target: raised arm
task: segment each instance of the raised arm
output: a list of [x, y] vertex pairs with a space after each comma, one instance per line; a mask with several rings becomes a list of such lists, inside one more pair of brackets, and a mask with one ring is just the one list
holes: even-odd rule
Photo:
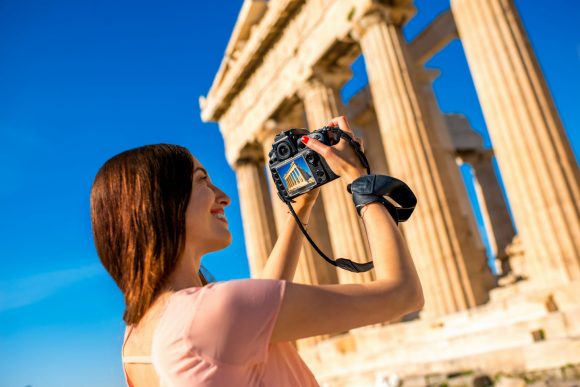
[[[422, 308], [424, 301], [420, 281], [404, 239], [385, 207], [379, 203], [371, 203], [363, 209], [362, 215], [375, 267], [377, 280], [371, 283], [359, 284], [312, 286], [288, 283], [272, 337], [272, 342], [293, 340], [316, 335], [342, 332], [354, 328], [391, 320]], [[336, 147], [328, 147], [312, 138], [306, 145], [324, 156], [331, 168], [349, 182], [366, 173], [350, 149], [344, 144], [339, 143]], [[341, 129], [351, 132], [345, 117], [339, 117], [330, 122], [338, 124]]]
[[[289, 212], [286, 216], [281, 232], [269, 257], [259, 278], [266, 279], [281, 279], [289, 281], [293, 281], [302, 245], [305, 238], [292, 215]], [[311, 212], [319, 190], [318, 188], [316, 192], [309, 192], [306, 198], [301, 197], [293, 207], [298, 216], [303, 224], [308, 224]]]
[[381, 204], [373, 203], [367, 206], [363, 217], [375, 266], [377, 280], [371, 283], [359, 284], [312, 286], [288, 283], [276, 325], [272, 337], [272, 342], [293, 340], [323, 334], [337, 333], [363, 326], [392, 320], [407, 314], [421, 309], [424, 301], [420, 282], [413, 263], [400, 233], [387, 211]]

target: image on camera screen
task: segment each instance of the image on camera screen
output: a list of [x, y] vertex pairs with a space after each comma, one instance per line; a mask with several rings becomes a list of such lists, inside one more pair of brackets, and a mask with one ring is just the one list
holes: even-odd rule
[[316, 185], [316, 181], [310, 168], [301, 154], [292, 159], [290, 159], [282, 165], [276, 168], [278, 174], [282, 179], [284, 185], [289, 195], [291, 196], [297, 193], [306, 192], [312, 186]]

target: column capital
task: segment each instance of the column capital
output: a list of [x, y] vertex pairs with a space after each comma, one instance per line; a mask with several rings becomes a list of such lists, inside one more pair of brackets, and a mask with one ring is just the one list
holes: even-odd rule
[[428, 84], [430, 88], [432, 83], [440, 76], [441, 72], [439, 69], [429, 68], [424, 67], [420, 66], [417, 66], [418, 71], [415, 71], [415, 73], [416, 79], [422, 83]]
[[250, 164], [254, 164], [256, 165], [264, 161], [264, 158], [262, 146], [258, 142], [254, 141], [243, 146], [241, 150], [235, 163], [235, 168]]
[[487, 162], [491, 161], [494, 154], [492, 149], [486, 149], [483, 148], [479, 149], [462, 152], [457, 152], [457, 156], [461, 158], [462, 162], [470, 164], [473, 166], [478, 163], [483, 161]]
[[275, 135], [282, 130], [281, 127], [281, 123], [274, 119], [270, 118], [265, 121], [262, 126], [255, 139], [263, 146], [265, 141], [271, 141]]
[[276, 118], [269, 118], [262, 124], [261, 129], [255, 138], [259, 143], [263, 143], [265, 140], [270, 139], [278, 133], [291, 128], [299, 128], [304, 127], [304, 111], [301, 105], [296, 105], [290, 109], [286, 110]]
[[342, 67], [333, 70], [317, 67], [312, 68], [312, 75], [299, 89], [297, 95], [304, 100], [304, 94], [314, 89], [318, 89], [322, 87], [332, 88], [338, 91], [346, 82], [352, 78], [352, 71], [350, 68]]
[[373, 6], [357, 20], [353, 22], [353, 27], [351, 34], [354, 39], [360, 41], [369, 29], [378, 23], [383, 23], [396, 26], [401, 27], [415, 14], [416, 10], [412, 1], [407, 0], [393, 1], [388, 5], [381, 1], [375, 0]]

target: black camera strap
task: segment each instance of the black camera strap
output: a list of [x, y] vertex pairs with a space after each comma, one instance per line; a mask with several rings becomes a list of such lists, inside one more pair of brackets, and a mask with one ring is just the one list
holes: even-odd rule
[[[336, 266], [348, 271], [355, 272], [365, 272], [371, 270], [374, 266], [372, 261], [365, 263], [357, 263], [345, 258], [340, 258], [333, 260], [325, 255], [307, 233], [299, 218], [293, 209], [290, 199], [289, 201], [285, 201], [288, 206], [300, 229], [309, 242], [322, 258], [332, 265]], [[339, 136], [348, 142], [355, 151], [360, 160], [362, 165], [367, 169], [367, 175], [371, 173], [369, 162], [362, 150], [360, 144], [353, 139], [350, 135], [336, 127], [336, 131]]]
[[325, 255], [316, 244], [309, 236], [297, 215], [293, 209], [291, 203], [287, 201], [287, 204], [299, 227], [302, 232], [305, 236], [309, 242], [322, 258], [330, 264], [352, 272], [365, 272], [371, 270], [374, 266], [372, 261], [365, 263], [357, 263], [345, 258], [340, 258], [333, 260]]

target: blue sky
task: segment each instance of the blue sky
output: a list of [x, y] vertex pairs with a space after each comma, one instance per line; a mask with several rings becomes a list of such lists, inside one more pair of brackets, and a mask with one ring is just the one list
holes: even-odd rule
[[[123, 150], [146, 144], [165, 142], [186, 145], [210, 171], [212, 178], [233, 200], [227, 211], [234, 242], [228, 249], [208, 255], [203, 262], [218, 280], [248, 277], [248, 273], [235, 176], [225, 160], [221, 136], [216, 125], [201, 123], [197, 98], [207, 93], [220, 62], [242, 1], [141, 1], [3, 0], [0, 4], [0, 258], [0, 386], [14, 387], [121, 386], [123, 382], [119, 354], [123, 331], [121, 294], [99, 263], [91, 238], [89, 211], [89, 192], [95, 173], [105, 160]], [[552, 0], [549, 9], [539, 0], [515, 0], [577, 156], [580, 150], [579, 122], [580, 54], [579, 4], [566, 0]], [[464, 113], [476, 129], [485, 135], [485, 125], [459, 41], [454, 42], [430, 61], [429, 66], [443, 71], [435, 86], [442, 111]], [[408, 38], [414, 37], [437, 14], [448, 7], [448, 0], [417, 0], [418, 14], [404, 29]], [[362, 59], [354, 63], [355, 78], [342, 90], [345, 100], [367, 83]]]

